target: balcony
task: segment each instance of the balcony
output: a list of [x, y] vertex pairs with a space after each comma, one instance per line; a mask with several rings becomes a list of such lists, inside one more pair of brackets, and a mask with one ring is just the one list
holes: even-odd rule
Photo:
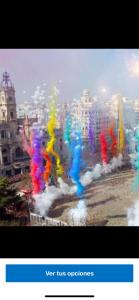
[[8, 144], [12, 144], [14, 141], [14, 139], [12, 138], [0, 138], [0, 145]]
[[3, 162], [2, 166], [10, 166], [11, 164], [11, 162]]
[[16, 163], [15, 160], [12, 164], [12, 165], [14, 168], [15, 169], [26, 167], [30, 166], [29, 165], [29, 160], [21, 160], [23, 161], [19, 160], [21, 161], [18, 160]]
[[8, 164], [4, 164], [0, 165], [0, 170], [3, 171], [3, 170], [7, 171], [11, 170], [12, 164], [10, 163]]
[[21, 163], [19, 162], [29, 161], [31, 159], [28, 157], [20, 157], [16, 158], [12, 161], [14, 162], [18, 162]]

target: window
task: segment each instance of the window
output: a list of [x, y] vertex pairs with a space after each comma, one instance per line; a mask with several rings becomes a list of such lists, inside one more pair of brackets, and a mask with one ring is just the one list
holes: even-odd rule
[[4, 139], [5, 137], [5, 131], [3, 129], [1, 132], [1, 138]]
[[11, 175], [11, 170], [7, 170], [6, 172], [6, 176], [11, 176], [12, 174]]
[[3, 163], [6, 164], [8, 163], [8, 159], [7, 156], [4, 156], [3, 159]]
[[13, 119], [13, 112], [10, 112], [10, 118]]
[[21, 174], [21, 168], [17, 168], [19, 169], [15, 169], [15, 175], [20, 174]]
[[2, 154], [6, 154], [7, 153], [7, 149], [2, 149]]
[[3, 117], [5, 120], [5, 112], [3, 110]]
[[16, 158], [23, 156], [23, 152], [21, 148], [19, 147], [17, 147], [16, 150]]
[[13, 101], [11, 100], [13, 99], [10, 95], [8, 99], [9, 101]]

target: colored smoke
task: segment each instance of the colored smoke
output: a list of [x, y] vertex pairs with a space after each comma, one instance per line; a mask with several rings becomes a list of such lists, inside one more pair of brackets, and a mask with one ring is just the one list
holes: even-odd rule
[[44, 169], [44, 179], [48, 186], [49, 180], [49, 179], [52, 167], [52, 163], [51, 159], [46, 150], [44, 150], [42, 154], [46, 162]]
[[69, 152], [70, 150], [71, 138], [72, 124], [71, 119], [69, 113], [66, 118], [65, 126], [64, 135], [64, 140], [68, 147]]
[[136, 154], [136, 139], [134, 135], [134, 131], [132, 130], [127, 129], [126, 132], [126, 136], [127, 146], [131, 164], [133, 168], [135, 168]]
[[139, 226], [139, 200], [136, 200], [136, 201], [132, 207], [128, 209], [127, 213], [128, 225], [129, 226]]
[[109, 130], [109, 134], [111, 138], [112, 142], [112, 143], [110, 147], [111, 152], [113, 157], [115, 157], [117, 154], [117, 140], [114, 130], [114, 123], [113, 123]]
[[101, 155], [102, 161], [105, 165], [106, 164], [108, 163], [107, 150], [107, 143], [106, 139], [105, 134], [104, 132], [101, 132], [99, 137], [100, 139], [101, 151]]
[[77, 193], [76, 191], [77, 196], [80, 196], [84, 192], [84, 188], [80, 181], [81, 164], [82, 160], [81, 156], [82, 152], [82, 140], [80, 131], [78, 131], [75, 135], [74, 140], [72, 144], [72, 156], [73, 154], [71, 168], [69, 174], [69, 175], [71, 178], [73, 183], [75, 183], [77, 187]]
[[32, 183], [32, 192], [33, 194], [37, 194], [44, 190], [45, 186], [45, 184], [43, 178], [44, 168], [43, 163], [43, 159], [41, 151], [42, 145], [42, 133], [38, 126], [34, 126], [31, 131], [30, 144], [28, 141], [26, 137], [24, 129], [22, 132], [23, 145], [24, 149], [29, 155], [31, 159], [30, 164], [30, 172]]
[[35, 206], [36, 213], [38, 213], [42, 216], [46, 216], [48, 214], [49, 210], [56, 199], [58, 199], [62, 194], [61, 190], [60, 189], [55, 187], [56, 186], [48, 186], [45, 190], [45, 191], [40, 194], [35, 195], [33, 196], [35, 200], [36, 201]]
[[56, 142], [55, 130], [56, 128], [57, 122], [56, 115], [57, 117], [56, 110], [56, 99], [57, 95], [56, 93], [57, 89], [55, 88], [53, 88], [52, 98], [52, 102], [50, 107], [50, 111], [49, 120], [47, 126], [48, 133], [50, 138], [47, 144], [46, 151], [49, 155], [49, 153], [55, 158], [56, 162], [56, 171], [58, 176], [62, 175], [63, 171], [63, 167], [61, 166], [61, 162], [59, 154], [55, 151], [54, 147]]
[[62, 178], [60, 176], [58, 179], [59, 186], [63, 195], [71, 195], [75, 194], [77, 190], [77, 186], [75, 185], [73, 185], [71, 186], [64, 182]]
[[85, 200], [81, 199], [83, 200], [80, 200], [76, 207], [70, 210], [69, 213], [69, 224], [72, 226], [82, 226], [86, 225], [87, 213], [87, 208], [85, 202]]
[[[56, 199], [60, 198], [63, 195], [74, 195], [77, 191], [77, 186], [75, 185], [69, 185], [63, 181], [63, 180], [60, 176], [58, 179], [59, 188], [58, 188], [54, 186], [48, 186], [45, 191], [40, 194], [36, 195], [35, 194], [36, 206], [37, 210], [40, 214], [44, 216], [44, 215], [48, 214], [49, 210]], [[79, 223], [85, 224], [85, 220], [87, 216], [87, 209], [85, 203], [85, 201], [81, 200], [80, 200], [76, 208], [70, 210], [69, 213], [69, 219], [72, 224], [75, 217], [76, 215], [77, 217], [77, 222], [75, 220], [74, 223]], [[87, 186], [89, 184], [95, 180], [99, 179], [102, 176], [103, 172], [103, 166], [99, 164], [96, 164], [92, 170], [86, 172], [81, 176], [80, 181], [83, 187]], [[110, 163], [109, 166], [110, 166], [112, 171], [115, 170], [123, 165], [123, 161], [122, 160], [123, 158], [121, 153], [117, 158], [113, 158]], [[79, 205], [80, 201], [82, 203]]]

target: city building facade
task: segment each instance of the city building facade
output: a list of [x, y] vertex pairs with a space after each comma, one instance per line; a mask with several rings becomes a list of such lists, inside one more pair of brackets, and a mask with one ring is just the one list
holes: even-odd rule
[[133, 106], [135, 114], [135, 127], [139, 126], [139, 99], [135, 99], [133, 102]]
[[78, 100], [74, 100], [72, 103], [71, 108], [71, 112], [73, 123], [79, 123], [82, 131], [82, 135], [86, 150], [88, 152], [90, 148], [89, 143], [89, 127], [92, 126], [94, 139], [95, 151], [99, 151], [100, 147], [99, 136], [102, 130], [106, 130], [105, 131], [107, 137], [107, 130], [110, 123], [110, 120], [109, 107], [99, 100], [91, 96], [88, 90], [84, 90], [80, 99]]
[[[23, 150], [21, 137], [20, 132], [20, 128], [18, 122], [16, 110], [16, 105], [15, 90], [8, 73], [4, 71], [2, 80], [0, 86], [0, 176], [12, 176], [26, 171], [29, 167], [29, 158]], [[22, 122], [23, 125], [23, 119]]]

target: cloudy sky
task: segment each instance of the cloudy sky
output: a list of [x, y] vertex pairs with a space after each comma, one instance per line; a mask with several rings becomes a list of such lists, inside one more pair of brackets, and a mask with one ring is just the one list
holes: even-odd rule
[[104, 92], [106, 96], [121, 92], [124, 96], [131, 98], [134, 97], [139, 97], [139, 49], [0, 49], [0, 76], [2, 76], [2, 72], [5, 71], [9, 72], [12, 80], [15, 86], [17, 101], [19, 102], [30, 99], [38, 85], [42, 86], [45, 82], [48, 95], [53, 84], [57, 84], [58, 88], [60, 89], [60, 93], [59, 97], [63, 100], [69, 101], [75, 98], [79, 98], [83, 89], [88, 88], [93, 95], [100, 95]]

